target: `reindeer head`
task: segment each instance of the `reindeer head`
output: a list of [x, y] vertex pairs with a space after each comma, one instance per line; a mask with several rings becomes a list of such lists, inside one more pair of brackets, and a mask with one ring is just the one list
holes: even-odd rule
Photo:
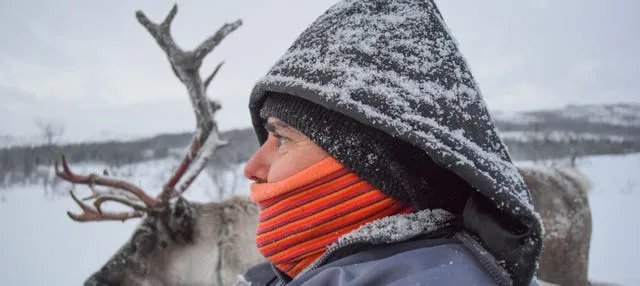
[[[219, 256], [218, 242], [215, 238], [215, 227], [222, 228], [219, 222], [224, 220], [213, 209], [189, 203], [181, 197], [205, 166], [215, 150], [227, 144], [219, 138], [214, 114], [220, 108], [220, 104], [207, 98], [206, 89], [223, 64], [221, 62], [204, 82], [198, 73], [204, 58], [228, 35], [242, 25], [240, 20], [224, 25], [192, 51], [183, 51], [174, 41], [170, 32], [172, 22], [177, 12], [176, 4], [161, 24], [152, 23], [141, 11], [136, 12], [137, 21], [150, 33], [167, 56], [174, 73], [187, 89], [196, 116], [197, 128], [189, 148], [175, 172], [157, 196], [153, 197], [131, 183], [95, 174], [85, 175], [73, 174], [63, 154], [61, 171], [55, 162], [56, 176], [72, 183], [88, 185], [93, 194], [82, 200], [94, 200], [93, 206], [87, 205], [70, 192], [72, 198], [83, 210], [82, 214], [67, 213], [71, 219], [80, 222], [112, 220], [122, 220], [144, 217], [129, 241], [97, 272], [86, 281], [85, 285], [160, 285], [182, 283], [191, 283], [195, 281], [211, 281]], [[107, 212], [100, 209], [104, 202], [116, 202], [131, 208], [130, 212]]]
[[[178, 249], [193, 243], [197, 216], [193, 207], [185, 200], [180, 197], [176, 203], [172, 204], [169, 212], [157, 212], [148, 215], [136, 229], [130, 239], [106, 262], [104, 266], [85, 281], [85, 285], [164, 285], [169, 281], [182, 279], [178, 277], [168, 277], [171, 273], [172, 253]], [[209, 266], [213, 269], [214, 265], [212, 262]], [[210, 254], [215, 256], [215, 251]]]

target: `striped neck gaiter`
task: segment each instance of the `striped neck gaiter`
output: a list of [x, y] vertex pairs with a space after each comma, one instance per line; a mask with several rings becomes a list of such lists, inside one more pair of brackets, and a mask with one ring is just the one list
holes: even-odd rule
[[257, 248], [272, 264], [292, 278], [323, 254], [329, 245], [335, 242], [342, 236], [371, 221], [395, 214], [410, 213], [413, 209], [410, 204], [397, 201], [371, 186], [354, 173], [350, 172], [341, 164], [333, 158], [329, 157], [287, 179], [273, 183], [256, 183], [251, 185], [251, 197], [261, 208], [257, 230]]

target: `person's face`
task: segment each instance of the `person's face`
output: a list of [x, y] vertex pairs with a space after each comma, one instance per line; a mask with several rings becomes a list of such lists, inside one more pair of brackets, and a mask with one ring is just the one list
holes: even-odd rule
[[269, 134], [268, 138], [262, 146], [254, 153], [245, 166], [244, 173], [247, 178], [259, 183], [273, 183], [287, 178], [305, 169], [330, 156], [330, 155], [299, 131], [274, 117], [269, 117], [265, 126]]

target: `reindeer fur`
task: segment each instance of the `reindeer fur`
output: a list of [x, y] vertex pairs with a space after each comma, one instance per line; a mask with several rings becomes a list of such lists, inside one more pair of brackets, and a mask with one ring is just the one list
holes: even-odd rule
[[244, 272], [251, 266], [264, 261], [264, 257], [259, 253], [255, 245], [255, 233], [257, 225], [258, 207], [245, 197], [235, 197], [223, 202], [215, 202], [203, 204], [189, 203], [183, 199], [178, 200], [168, 215], [158, 215], [152, 214], [146, 217], [136, 229], [130, 240], [113, 255], [104, 266], [85, 281], [86, 285], [230, 285], [236, 278], [238, 273]]
[[562, 167], [518, 166], [519, 171], [523, 177], [530, 191], [534, 205], [542, 219], [545, 230], [543, 238], [543, 247], [537, 277], [542, 280], [556, 284], [568, 286], [575, 285], [588, 285], [588, 270], [589, 252], [592, 229], [592, 220], [588, 197], [591, 186], [591, 182], [586, 176], [576, 169], [571, 167]]

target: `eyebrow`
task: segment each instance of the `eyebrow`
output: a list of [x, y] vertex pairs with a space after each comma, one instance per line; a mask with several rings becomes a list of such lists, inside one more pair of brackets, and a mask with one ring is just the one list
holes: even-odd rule
[[264, 128], [269, 132], [276, 133], [276, 127], [271, 123], [270, 122], [266, 122], [264, 125]]
[[270, 132], [279, 134], [282, 130], [289, 127], [287, 124], [281, 121], [276, 121], [274, 122], [267, 122], [264, 124], [264, 128], [268, 131]]

